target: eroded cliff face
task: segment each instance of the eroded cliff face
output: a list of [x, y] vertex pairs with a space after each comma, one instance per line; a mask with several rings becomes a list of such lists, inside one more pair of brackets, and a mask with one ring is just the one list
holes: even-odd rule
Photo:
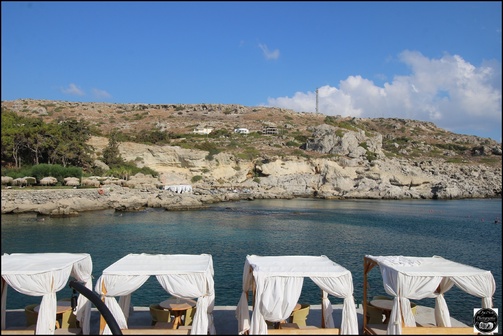
[[[372, 198], [393, 199], [412, 198], [435, 199], [501, 197], [502, 181], [502, 167], [487, 166], [483, 164], [450, 162], [444, 158], [412, 159], [386, 155], [382, 148], [383, 135], [376, 133], [368, 136], [362, 131], [351, 131], [338, 135], [336, 129], [327, 125], [323, 125], [314, 130], [313, 136], [305, 146], [307, 150], [314, 150], [327, 154], [326, 157], [280, 156], [267, 157], [252, 161], [241, 159], [230, 153], [219, 153], [209, 160], [207, 151], [185, 149], [175, 146], [153, 146], [130, 143], [122, 143], [119, 148], [124, 159], [136, 161], [139, 166], [147, 166], [159, 172], [161, 184], [191, 184], [200, 194], [224, 188], [245, 189], [250, 190], [255, 197], [300, 197], [347, 198]], [[99, 152], [107, 145], [107, 138], [91, 138], [90, 144]], [[501, 147], [494, 145], [486, 150], [486, 155], [501, 157]], [[201, 176], [197, 182], [192, 182], [195, 176]]]

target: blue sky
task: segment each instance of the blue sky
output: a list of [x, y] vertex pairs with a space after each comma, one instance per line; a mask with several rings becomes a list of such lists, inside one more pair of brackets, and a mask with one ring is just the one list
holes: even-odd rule
[[501, 56], [502, 52], [502, 5], [500, 1], [483, 2], [148, 2], [1, 2], [1, 100], [27, 98], [87, 102], [166, 104], [190, 104], [207, 103], [281, 107], [306, 112], [316, 112], [316, 89], [318, 89], [318, 111], [323, 114], [362, 117], [406, 118], [433, 122], [438, 126], [457, 133], [489, 137], [501, 142], [502, 102]]

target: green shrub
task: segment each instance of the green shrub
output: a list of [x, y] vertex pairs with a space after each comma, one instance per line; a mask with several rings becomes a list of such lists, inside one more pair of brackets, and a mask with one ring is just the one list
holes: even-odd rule
[[374, 152], [370, 152], [372, 151], [367, 150], [366, 155], [367, 160], [370, 162], [372, 162], [372, 161], [377, 159], [377, 154]]
[[48, 177], [50, 176], [54, 177], [61, 183], [63, 183], [65, 177], [74, 177], [81, 178], [83, 174], [81, 167], [76, 167], [72, 166], [64, 167], [58, 164], [40, 164], [31, 167], [31, 176], [35, 177], [39, 181], [44, 177]]
[[234, 140], [231, 140], [229, 144], [226, 146], [229, 148], [236, 148], [240, 146], [240, 143]]
[[346, 121], [339, 122], [337, 126], [343, 128], [353, 131], [357, 131], [359, 129], [356, 126], [351, 123]]
[[208, 142], [203, 142], [203, 143], [195, 145], [194, 147], [201, 150], [207, 151], [209, 152], [207, 156], [206, 157], [207, 160], [212, 160], [216, 154], [220, 153], [220, 151], [214, 143]]
[[237, 154], [237, 157], [244, 160], [252, 160], [260, 156], [261, 154], [261, 152], [253, 147], [245, 147], [242, 153]]
[[335, 134], [340, 138], [342, 138], [346, 132], [346, 131], [339, 129], [337, 130], [336, 130]]
[[200, 175], [196, 175], [191, 178], [191, 182], [195, 183], [201, 180], [202, 180], [203, 177]]
[[307, 158], [308, 156], [306, 152], [302, 150], [298, 149], [295, 149], [292, 154], [300, 157], [305, 157]]
[[308, 138], [307, 136], [303, 135], [297, 135], [293, 138], [297, 141], [301, 143], [306, 143]]
[[158, 177], [160, 173], [148, 167], [144, 167], [140, 168], [136, 166], [136, 165], [133, 161], [129, 161], [122, 164], [118, 165], [106, 172], [108, 176], [112, 176], [117, 178], [128, 179], [125, 177], [129, 177], [138, 174], [136, 173], [141, 173], [145, 175], [150, 175], [153, 177]]
[[73, 166], [65, 167], [58, 164], [38, 164], [40, 165], [29, 166], [25, 166], [21, 168], [17, 169], [12, 169], [2, 168], [2, 176], [8, 176], [14, 178], [33, 177], [39, 182], [42, 178], [51, 176], [57, 179], [58, 183], [62, 184], [65, 177], [74, 177], [81, 178], [83, 174], [82, 168]]
[[217, 138], [226, 137], [230, 137], [231, 135], [232, 134], [228, 131], [230, 130], [222, 129], [216, 129], [218, 130], [213, 130], [208, 136], [211, 138]]
[[462, 152], [468, 150], [468, 147], [461, 145], [450, 143], [436, 143], [438, 144], [433, 144], [438, 148]]
[[288, 141], [286, 144], [286, 146], [293, 147], [300, 147], [300, 144], [294, 141]]

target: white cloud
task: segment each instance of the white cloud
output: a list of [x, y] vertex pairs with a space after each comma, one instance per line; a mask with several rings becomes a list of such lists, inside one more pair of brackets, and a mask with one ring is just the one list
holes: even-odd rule
[[83, 96], [85, 95], [85, 92], [77, 86], [75, 84], [71, 83], [67, 88], [61, 88], [61, 92], [72, 95]]
[[[480, 67], [476, 67], [458, 56], [445, 55], [439, 59], [430, 59], [417, 52], [403, 51], [398, 58], [410, 68], [410, 74], [406, 76], [395, 76], [391, 82], [384, 83], [382, 87], [376, 85], [370, 80], [357, 76], [350, 76], [340, 82], [339, 89], [327, 85], [319, 88], [318, 102], [319, 106], [318, 111], [324, 114], [370, 118], [379, 117], [390, 117], [412, 119], [434, 122], [438, 126], [454, 132], [468, 129], [479, 130], [482, 135], [485, 130], [499, 131], [501, 136], [502, 101], [501, 84], [501, 64], [494, 62], [484, 62]], [[307, 112], [314, 112], [316, 108], [316, 92], [297, 92], [291, 97], [268, 98], [268, 105]]]
[[280, 53], [278, 49], [271, 51], [268, 49], [267, 45], [261, 44], [259, 44], [259, 46], [262, 50], [264, 55], [268, 60], [270, 59], [274, 59], [274, 60], [279, 58]]
[[95, 98], [100, 98], [98, 99], [105, 98], [111, 98], [111, 96], [107, 91], [94, 88], [93, 87], [92, 91]]

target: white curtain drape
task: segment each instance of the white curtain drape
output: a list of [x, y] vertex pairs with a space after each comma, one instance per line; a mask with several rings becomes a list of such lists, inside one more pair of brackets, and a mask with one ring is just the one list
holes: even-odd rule
[[[325, 328], [334, 328], [332, 312], [332, 306], [329, 299], [328, 294], [344, 299], [343, 320], [341, 327], [341, 334], [358, 334], [358, 325], [356, 309], [353, 294], [353, 286], [351, 272], [324, 256], [260, 256], [250, 255], [246, 257], [243, 273], [243, 281], [242, 292], [236, 310], [236, 317], [238, 321], [238, 334], [243, 334], [248, 331], [252, 334], [267, 334], [267, 325], [266, 321], [277, 322], [288, 319], [298, 301], [302, 290], [304, 278], [309, 277], [322, 289], [323, 295], [322, 302]], [[247, 292], [254, 290], [254, 297], [252, 317], [250, 321]]]
[[172, 295], [178, 297], [189, 299], [197, 298], [196, 309], [191, 330], [191, 334], [207, 334], [208, 332], [213, 336], [216, 332], [213, 321], [213, 312], [215, 295], [213, 289], [214, 287], [213, 278], [204, 273], [190, 273], [188, 274], [177, 274], [161, 275], [155, 276], [164, 289]]
[[119, 299], [118, 303], [123, 313], [126, 320], [128, 320], [130, 312], [131, 312], [131, 299], [132, 293], [122, 296], [120, 296]]
[[242, 293], [236, 309], [236, 317], [238, 321], [238, 332], [240, 336], [250, 329], [250, 319], [249, 312], [248, 299], [247, 292], [253, 289], [254, 280], [252, 270], [247, 259], [245, 262], [243, 273]]
[[386, 268], [381, 268], [386, 293], [394, 297], [394, 301], [388, 326], [388, 334], [401, 334], [402, 328], [402, 314], [405, 326], [415, 326], [415, 320], [411, 308], [409, 298], [414, 299], [419, 299], [431, 297], [432, 293], [436, 290], [442, 279], [441, 277], [429, 276], [420, 277], [414, 276], [409, 276], [399, 273], [392, 269]]
[[[465, 292], [474, 296], [482, 298], [482, 307], [487, 308], [492, 308], [492, 298], [496, 287], [493, 275], [489, 273], [466, 276], [446, 277], [445, 278], [434, 276], [408, 276], [400, 273], [398, 277], [398, 287], [394, 289], [391, 285], [392, 281], [388, 282], [386, 293], [395, 297], [388, 327], [388, 334], [401, 334], [401, 316], [403, 316], [405, 326], [415, 326], [415, 320], [411, 308], [409, 299], [422, 299], [428, 297], [435, 297], [435, 321], [437, 326], [444, 327], [452, 327], [448, 306], [443, 295], [455, 285]], [[383, 280], [386, 281], [391, 279], [385, 278], [383, 273]], [[401, 296], [396, 296], [398, 292]]]
[[[150, 276], [154, 275], [166, 292], [178, 297], [189, 299], [197, 299], [196, 310], [192, 323], [191, 334], [216, 334], [213, 319], [214, 300], [215, 300], [213, 273], [213, 264], [211, 256], [206, 254], [199, 255], [129, 254], [104, 270], [96, 285], [96, 291], [104, 297], [105, 303], [112, 313], [121, 329], [128, 328], [127, 323], [131, 294], [144, 284]], [[107, 325], [102, 333], [111, 334], [110, 329]], [[120, 303], [116, 301], [115, 296], [120, 296]]]
[[332, 306], [328, 297], [327, 293], [336, 297], [344, 299], [340, 332], [340, 334], [358, 334], [359, 332], [356, 308], [353, 293], [354, 290], [352, 276], [349, 272], [338, 277], [310, 277], [323, 291], [323, 299], [322, 306], [326, 328], [333, 328], [335, 327], [332, 314]]
[[405, 326], [416, 326], [409, 299], [422, 299], [428, 297], [435, 298], [435, 318], [437, 326], [451, 327], [450, 315], [444, 294], [455, 285], [469, 294], [482, 298], [482, 307], [492, 308], [492, 297], [495, 291], [495, 283], [494, 278], [490, 271], [486, 271], [470, 266], [450, 261], [438, 256], [434, 256], [430, 258], [393, 256], [378, 257], [366, 256], [378, 262], [382, 273], [384, 289], [390, 295], [395, 296], [388, 326], [388, 334], [402, 334], [402, 317]]
[[64, 269], [56, 271], [47, 272], [40, 274], [22, 274], [4, 275], [5, 281], [17, 291], [23, 294], [33, 296], [42, 296], [36, 328], [36, 334], [54, 334], [55, 330], [55, 321], [57, 302], [56, 292], [64, 288], [70, 275], [72, 266], [70, 265]]
[[303, 284], [303, 277], [263, 277], [259, 275], [255, 277], [256, 283], [255, 308], [252, 315], [252, 321], [250, 331], [251, 334], [267, 334], [267, 326], [266, 321], [277, 322], [287, 319], [295, 307], [300, 296]]
[[458, 276], [451, 277], [451, 279], [457, 287], [470, 294], [477, 297], [482, 298], [482, 308], [493, 308], [493, 303], [492, 298], [495, 292], [496, 288], [495, 281], [493, 275], [489, 272], [485, 272], [487, 273], [464, 277], [462, 276], [456, 277]]
[[[84, 295], [79, 295], [78, 298], [76, 311], [74, 313], [82, 328], [82, 333], [86, 335], [90, 334], [91, 303]], [[71, 274], [74, 278], [80, 282], [83, 282], [85, 287], [92, 291], [92, 262], [91, 258], [86, 258], [74, 264], [72, 270]]]
[[[118, 296], [124, 296], [129, 295], [143, 285], [148, 279], [150, 275], [108, 275], [104, 276], [102, 275], [98, 280], [95, 287], [96, 292], [102, 295], [105, 299], [104, 303], [109, 309], [111, 313], [114, 317], [118, 325], [122, 329], [127, 329], [127, 320], [125, 316], [124, 310], [126, 310], [130, 307], [121, 307], [115, 297]], [[111, 333], [109, 326], [107, 324], [102, 334], [110, 335]], [[103, 294], [105, 290], [107, 294]]]
[[[86, 287], [92, 288], [92, 262], [89, 255], [82, 256], [77, 254], [57, 253], [38, 254], [14, 254], [10, 256], [6, 254], [2, 255], [2, 262], [10, 263], [13, 259], [17, 265], [24, 261], [35, 266], [31, 268], [48, 269], [48, 271], [40, 271], [32, 274], [33, 270], [25, 271], [17, 268], [16, 271], [2, 270], [2, 277], [7, 284], [20, 293], [31, 296], [42, 296], [35, 333], [38, 334], [54, 334], [55, 330], [55, 320], [57, 304], [57, 298], [56, 293], [65, 287], [71, 274], [77, 280], [85, 283]], [[82, 323], [82, 328], [83, 334], [89, 334], [89, 323], [91, 308], [87, 299], [82, 294], [79, 298], [76, 314]], [[7, 287], [4, 285], [2, 289], [2, 323], [5, 322], [6, 295]]]
[[440, 283], [435, 293], [433, 293], [435, 298], [435, 306], [434, 310], [435, 322], [437, 326], [444, 327], [450, 327], [452, 326], [450, 318], [450, 313], [445, 299], [444, 294], [451, 289], [454, 284], [449, 278], [443, 278]]

